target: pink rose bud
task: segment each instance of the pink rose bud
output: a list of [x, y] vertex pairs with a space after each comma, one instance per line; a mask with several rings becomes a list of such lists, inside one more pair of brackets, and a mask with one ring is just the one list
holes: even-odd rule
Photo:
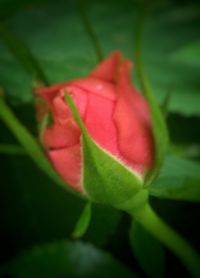
[[149, 108], [145, 99], [131, 83], [131, 79], [130, 75], [132, 64], [129, 60], [125, 60], [120, 52], [116, 51], [101, 63], [85, 78], [70, 81], [47, 88], [40, 88], [38, 94], [43, 99], [39, 102], [46, 105], [40, 104], [38, 109], [40, 116], [47, 112], [47, 106], [52, 116], [52, 123], [44, 128], [41, 135], [43, 145], [45, 146], [47, 154], [55, 169], [67, 184], [77, 191], [84, 192], [84, 186], [82, 183], [82, 154], [81, 131], [77, 124], [67, 103], [64, 98], [64, 94], [67, 93], [71, 95], [90, 136], [99, 146], [115, 157], [124, 165], [143, 178], [149, 169], [153, 166], [154, 152], [154, 147]]

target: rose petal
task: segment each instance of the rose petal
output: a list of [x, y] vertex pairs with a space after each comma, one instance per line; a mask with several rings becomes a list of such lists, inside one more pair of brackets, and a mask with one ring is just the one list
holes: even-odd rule
[[85, 79], [76, 80], [71, 83], [72, 85], [77, 87], [83, 90], [93, 94], [96, 94], [109, 99], [111, 100], [115, 100], [116, 98], [116, 94], [115, 87], [113, 84], [106, 82], [100, 80], [96, 78], [89, 77]]
[[110, 82], [114, 82], [115, 81], [116, 73], [116, 69], [118, 68], [118, 64], [119, 64], [122, 58], [120, 51], [115, 51], [106, 59], [102, 62], [90, 73], [89, 77], [92, 77], [100, 79], [104, 81]]
[[64, 82], [64, 83], [57, 84], [53, 86], [49, 87], [39, 88], [37, 90], [37, 94], [43, 98], [43, 99], [47, 101], [47, 102], [51, 107], [52, 103], [53, 99], [54, 99], [61, 89], [67, 86], [68, 82]]
[[51, 127], [47, 127], [43, 132], [43, 134], [42, 139], [44, 144], [49, 148], [53, 148], [53, 149], [66, 147], [70, 147], [79, 143], [81, 133], [79, 128], [73, 119], [71, 118], [64, 124], [60, 124], [56, 123]]
[[89, 102], [85, 119], [85, 124], [91, 136], [97, 143], [110, 152], [115, 155], [119, 156], [119, 153], [116, 140], [117, 136], [116, 132], [116, 128], [113, 122], [113, 111], [115, 102], [109, 100], [96, 95], [90, 94], [89, 95]]
[[69, 108], [64, 100], [61, 96], [60, 93], [59, 95], [55, 97], [52, 101], [52, 110], [54, 118], [54, 121], [59, 124], [63, 124], [67, 123], [70, 118], [72, 118], [72, 114]]
[[81, 146], [77, 145], [70, 148], [49, 151], [48, 154], [49, 157], [56, 170], [64, 180], [64, 181], [70, 185], [76, 190], [81, 192], [82, 191], [82, 187], [80, 183], [81, 167], [81, 156], [80, 147]]
[[121, 67], [118, 73], [118, 79], [117, 88], [119, 96], [115, 107], [114, 116], [114, 120], [118, 131], [119, 145], [120, 152], [129, 160], [142, 166], [143, 170], [152, 166], [153, 160], [153, 142], [151, 130], [151, 125], [150, 114], [144, 98], [140, 95], [137, 92], [130, 83], [130, 65], [128, 62], [124, 62]]
[[88, 93], [86, 92], [82, 89], [78, 88], [78, 87], [71, 84], [68, 84], [67, 88], [66, 89], [68, 93], [72, 96], [77, 108], [78, 108], [79, 112], [82, 118], [83, 116], [84, 118], [86, 110], [88, 101]]

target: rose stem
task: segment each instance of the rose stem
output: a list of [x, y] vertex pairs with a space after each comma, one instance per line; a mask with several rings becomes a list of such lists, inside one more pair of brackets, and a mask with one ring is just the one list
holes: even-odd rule
[[158, 239], [174, 253], [184, 264], [190, 273], [193, 274], [193, 277], [199, 277], [200, 273], [200, 258], [198, 254], [189, 243], [185, 240], [176, 232], [163, 221], [153, 210], [148, 204], [145, 205], [132, 213], [135, 218], [141, 225]]
[[8, 48], [13, 55], [24, 68], [33, 78], [37, 82], [41, 82], [45, 85], [48, 85], [49, 83], [44, 72], [43, 71], [37, 60], [32, 53], [28, 46], [2, 22], [0, 22], [0, 38], [2, 41]]
[[[140, 224], [142, 225], [157, 238], [179, 257], [181, 261], [185, 264], [188, 269], [195, 277], [199, 277], [200, 273], [200, 260], [199, 256], [189, 243], [185, 240], [177, 233], [160, 219], [157, 215], [151, 208], [148, 204], [138, 210], [134, 211], [133, 215]], [[144, 93], [149, 92], [149, 84], [147, 84], [141, 59], [141, 48], [142, 34], [144, 25], [144, 21], [148, 6], [146, 8], [139, 16], [135, 39], [136, 43], [135, 50], [135, 54], [136, 68], [141, 85]]]
[[84, 26], [85, 30], [88, 35], [95, 50], [97, 57], [98, 61], [100, 61], [102, 60], [104, 56], [102, 50], [97, 36], [90, 20], [85, 10], [85, 4], [83, 0], [79, 0], [78, 2], [78, 6], [80, 14], [81, 19]]
[[26, 128], [27, 127], [23, 126], [10, 109], [5, 102], [3, 98], [4, 97], [0, 97], [0, 119], [4, 122], [7, 127], [12, 133], [24, 149], [28, 156], [29, 155], [39, 168], [51, 178], [56, 184], [60, 185], [60, 186], [65, 189], [69, 189], [68, 188], [57, 174], [53, 169], [53, 168], [49, 162], [37, 140], [33, 136]]

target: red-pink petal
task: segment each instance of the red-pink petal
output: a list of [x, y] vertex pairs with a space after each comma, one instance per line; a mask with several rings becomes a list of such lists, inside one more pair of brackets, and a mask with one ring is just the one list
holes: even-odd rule
[[62, 89], [52, 101], [52, 106], [51, 110], [52, 110], [55, 122], [62, 124], [66, 124], [64, 123], [68, 121], [68, 119], [73, 117], [70, 109], [67, 104], [65, 98], [64, 100], [64, 95], [68, 93], [71, 95], [82, 117], [84, 117], [85, 112], [87, 105], [87, 93], [80, 89], [80, 88], [70, 85], [68, 85], [68, 86]]
[[120, 51], [115, 51], [107, 58], [102, 62], [90, 73], [89, 77], [92, 77], [100, 79], [104, 81], [110, 82], [114, 82], [116, 74], [116, 69], [118, 68], [118, 64], [119, 64], [122, 58]]
[[80, 137], [81, 132], [77, 125], [73, 119], [69, 119], [66, 123], [61, 125], [62, 124], [55, 123], [52, 127], [48, 127], [44, 130], [42, 138], [44, 145], [48, 147], [49, 148], [53, 148], [53, 149], [57, 148], [61, 148], [75, 145], [79, 143]]
[[74, 189], [77, 191], [81, 192], [82, 191], [82, 187], [80, 182], [81, 170], [81, 156], [80, 147], [81, 146], [77, 145], [70, 148], [69, 147], [65, 149], [55, 150], [49, 151], [48, 154], [49, 157], [56, 170], [59, 174], [64, 180], [67, 183]]
[[153, 140], [151, 130], [151, 125], [150, 114], [144, 98], [136, 92], [136, 91], [130, 83], [130, 63], [124, 62], [121, 66], [118, 76], [117, 88], [119, 97], [115, 106], [114, 119], [118, 132], [118, 138], [119, 147], [120, 151], [125, 158], [134, 163], [141, 165], [141, 169], [145, 170], [145, 168], [151, 167], [153, 162]]
[[[82, 89], [78, 87], [73, 85], [74, 84], [69, 84], [66, 89], [67, 91], [72, 97], [74, 101], [76, 106], [78, 109], [81, 116], [82, 117], [84, 117], [87, 107], [88, 101], [88, 93], [86, 92]], [[62, 91], [63, 96], [64, 95], [64, 91]]]
[[126, 102], [123, 98], [120, 98], [116, 105], [114, 116], [115, 123], [118, 131], [118, 138], [119, 148], [122, 155], [123, 156], [134, 163], [144, 165], [144, 168], [152, 166], [152, 158], [153, 160], [152, 154], [153, 148], [151, 131], [148, 123], [144, 124], [144, 123], [134, 110], [134, 105], [131, 110], [131, 108]]
[[117, 146], [117, 139], [116, 128], [113, 122], [113, 111], [115, 102], [106, 99], [96, 95], [90, 94], [89, 97], [89, 102], [85, 119], [85, 124], [92, 138], [100, 145], [107, 150], [113, 154], [118, 155], [119, 155], [118, 149]]
[[72, 84], [72, 85], [83, 90], [93, 94], [99, 95], [103, 97], [107, 98], [111, 100], [115, 100], [116, 99], [116, 95], [115, 86], [112, 84], [108, 82], [103, 81], [96, 78], [91, 77], [87, 77], [89, 78], [76, 80], [70, 83]]
[[52, 101], [62, 88], [66, 87], [68, 83], [69, 82], [65, 82], [63, 83], [57, 84], [53, 86], [49, 87], [39, 88], [37, 90], [37, 94], [43, 98], [43, 99], [47, 101], [47, 102], [51, 107]]
[[71, 111], [67, 105], [65, 101], [61, 96], [59, 93], [52, 101], [52, 110], [54, 118], [55, 123], [62, 124], [64, 124], [68, 122], [71, 117], [72, 119], [72, 115]]

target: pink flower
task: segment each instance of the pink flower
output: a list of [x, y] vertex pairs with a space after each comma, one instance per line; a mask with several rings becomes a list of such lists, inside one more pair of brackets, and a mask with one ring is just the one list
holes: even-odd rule
[[54, 167], [67, 184], [76, 190], [82, 192], [83, 188], [81, 176], [82, 163], [81, 150], [81, 132], [73, 117], [71, 112], [63, 97], [66, 92], [71, 95], [87, 129], [89, 134], [97, 144], [120, 160], [125, 165], [143, 177], [149, 169], [153, 166], [154, 152], [153, 135], [152, 137], [150, 114], [147, 102], [131, 83], [130, 73], [132, 65], [129, 60], [125, 60], [120, 52], [116, 51], [96, 67], [86, 78], [74, 80], [46, 88], [39, 89], [39, 94], [52, 113], [53, 119], [53, 123], [44, 129], [42, 135], [42, 141], [46, 149], [47, 154]]

